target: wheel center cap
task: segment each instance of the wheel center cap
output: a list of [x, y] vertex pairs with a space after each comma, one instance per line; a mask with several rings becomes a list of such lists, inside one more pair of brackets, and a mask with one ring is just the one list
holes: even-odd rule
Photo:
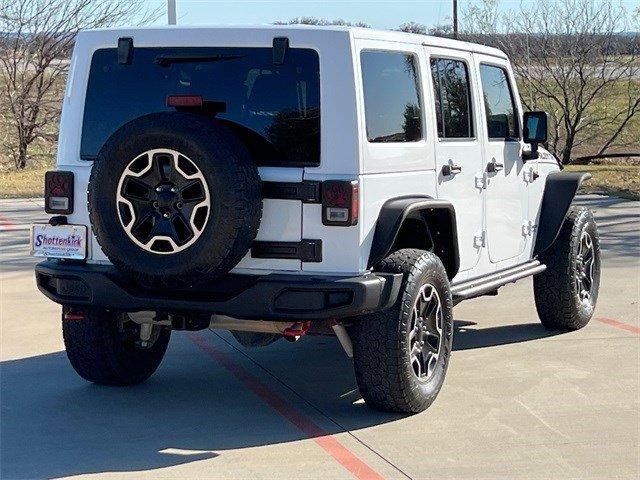
[[157, 187], [155, 191], [156, 195], [157, 209], [164, 209], [171, 208], [179, 198], [177, 191], [174, 191], [175, 187], [165, 185]]

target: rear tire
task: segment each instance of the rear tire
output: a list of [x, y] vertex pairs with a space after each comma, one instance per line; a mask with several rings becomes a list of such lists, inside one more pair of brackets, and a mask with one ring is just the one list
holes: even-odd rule
[[[354, 364], [356, 379], [363, 398], [370, 407], [381, 410], [405, 413], [417, 413], [423, 411], [433, 403], [443, 384], [452, 348], [453, 328], [453, 305], [449, 282], [445, 269], [440, 259], [433, 253], [415, 249], [402, 249], [392, 254], [382, 261], [376, 270], [391, 273], [400, 273], [404, 275], [401, 292], [397, 302], [392, 308], [361, 317], [356, 322], [350, 330], [354, 349]], [[422, 341], [422, 346], [415, 346]]]
[[171, 328], [162, 326], [154, 326], [148, 347], [138, 345], [140, 326], [129, 319], [126, 314], [96, 309], [91, 309], [84, 312], [84, 318], [79, 320], [67, 320], [64, 315], [70, 310], [63, 306], [62, 324], [64, 341], [68, 358], [75, 371], [86, 380], [97, 384], [121, 386], [139, 384], [151, 376], [158, 367], [165, 353], [170, 338]]
[[598, 297], [600, 274], [600, 251], [597, 227], [591, 211], [583, 207], [572, 207], [557, 238], [550, 248], [541, 255], [540, 260], [547, 267], [545, 271], [535, 276], [533, 282], [536, 308], [541, 322], [545, 327], [553, 329], [576, 330], [585, 327], [592, 317]]

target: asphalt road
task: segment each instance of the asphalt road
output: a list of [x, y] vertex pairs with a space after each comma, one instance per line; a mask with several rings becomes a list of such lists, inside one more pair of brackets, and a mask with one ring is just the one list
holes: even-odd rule
[[530, 279], [503, 288], [498, 296], [466, 301], [455, 308], [454, 352], [444, 388], [434, 405], [423, 414], [402, 417], [368, 410], [358, 394], [350, 362], [333, 338], [305, 338], [293, 345], [282, 340], [266, 348], [251, 350], [240, 348], [227, 334], [175, 332], [160, 370], [144, 385], [128, 388], [108, 388], [88, 384], [73, 372], [63, 350], [58, 307], [44, 298], [35, 287], [32, 269], [35, 260], [28, 257], [27, 223], [44, 219], [41, 200], [0, 200], [1, 322], [1, 360], [0, 473], [1, 479], [54, 477], [163, 478], [339, 479], [343, 478], [438, 479], [638, 478], [640, 474], [640, 312], [640, 203], [602, 197], [582, 197], [579, 201], [594, 208], [601, 232], [603, 269], [601, 293], [595, 319], [584, 329], [570, 333], [548, 332], [537, 323]]

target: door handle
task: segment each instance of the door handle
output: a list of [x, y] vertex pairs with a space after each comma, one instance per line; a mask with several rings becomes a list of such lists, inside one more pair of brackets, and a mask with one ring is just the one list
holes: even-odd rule
[[486, 169], [487, 173], [494, 173], [504, 168], [504, 164], [498, 163], [494, 159], [493, 161], [488, 163]]
[[442, 172], [443, 176], [450, 176], [461, 172], [462, 171], [462, 167], [458, 165], [454, 164], [444, 164], [442, 168]]

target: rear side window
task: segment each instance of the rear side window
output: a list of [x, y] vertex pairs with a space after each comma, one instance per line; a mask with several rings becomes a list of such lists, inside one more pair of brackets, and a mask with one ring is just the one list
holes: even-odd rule
[[467, 64], [462, 61], [442, 58], [433, 58], [431, 62], [431, 69], [434, 87], [434, 97], [438, 134], [439, 138], [470, 138], [474, 137], [471, 107], [470, 86]]
[[422, 105], [420, 93], [417, 59], [413, 54], [400, 52], [380, 51], [362, 51], [361, 60], [367, 137], [370, 142], [411, 142], [420, 140], [422, 136]]
[[515, 103], [511, 89], [507, 73], [503, 68], [491, 65], [481, 64], [480, 71], [485, 109], [488, 135], [490, 139], [516, 139], [519, 137]]
[[165, 105], [168, 95], [199, 95], [204, 99], [205, 113], [228, 124], [253, 152], [260, 164], [286, 166], [311, 166], [320, 164], [320, 109], [319, 62], [317, 53], [310, 49], [288, 49], [283, 65], [274, 65], [272, 48], [135, 48], [131, 65], [118, 64], [117, 49], [100, 49], [93, 55], [86, 96], [81, 146], [82, 158], [94, 159], [105, 141], [122, 125], [138, 117], [151, 113], [175, 110]]

